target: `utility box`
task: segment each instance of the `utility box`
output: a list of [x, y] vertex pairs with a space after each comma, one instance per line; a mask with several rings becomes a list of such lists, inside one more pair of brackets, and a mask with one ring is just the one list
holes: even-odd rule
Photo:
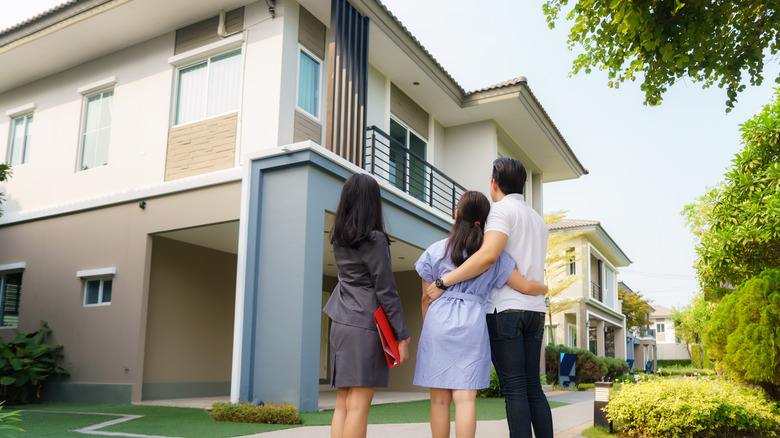
[[603, 409], [608, 404], [612, 391], [613, 386], [612, 382], [595, 382], [594, 403], [594, 426], [600, 426], [608, 429], [611, 434], [612, 431], [612, 423], [608, 419]]
[[576, 385], [576, 371], [575, 369], [577, 354], [569, 353], [560, 353], [559, 372], [559, 386], [566, 387], [570, 385]]

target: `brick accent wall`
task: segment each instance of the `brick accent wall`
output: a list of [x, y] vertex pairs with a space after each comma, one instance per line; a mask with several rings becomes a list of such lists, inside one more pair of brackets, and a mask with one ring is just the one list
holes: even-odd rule
[[203, 174], [234, 167], [235, 155], [237, 120], [237, 112], [202, 121], [172, 128], [169, 131], [165, 173], [165, 181], [173, 180]]

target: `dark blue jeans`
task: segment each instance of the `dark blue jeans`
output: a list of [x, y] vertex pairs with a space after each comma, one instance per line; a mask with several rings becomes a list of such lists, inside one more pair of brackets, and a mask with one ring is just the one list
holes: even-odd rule
[[492, 361], [497, 373], [502, 391], [505, 397], [507, 419], [511, 438], [532, 438], [531, 425], [537, 438], [553, 438], [553, 426], [550, 406], [543, 392], [540, 380], [540, 358], [544, 327], [545, 313], [519, 310], [512, 310], [499, 313], [488, 314], [487, 319], [491, 348]]

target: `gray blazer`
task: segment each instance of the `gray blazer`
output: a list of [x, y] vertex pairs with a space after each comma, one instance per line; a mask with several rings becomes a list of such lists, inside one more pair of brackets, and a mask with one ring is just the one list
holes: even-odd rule
[[397, 340], [409, 339], [409, 333], [404, 322], [402, 304], [395, 285], [392, 269], [389, 246], [384, 234], [378, 231], [373, 231], [367, 240], [361, 243], [357, 249], [333, 245], [335, 259], [338, 266], [338, 283], [323, 310], [333, 321], [376, 331], [373, 315], [381, 304]]

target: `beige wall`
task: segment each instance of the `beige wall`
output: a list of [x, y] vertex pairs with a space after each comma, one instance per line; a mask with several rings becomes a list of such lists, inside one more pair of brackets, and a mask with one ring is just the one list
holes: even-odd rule
[[236, 255], [161, 237], [154, 237], [152, 241], [152, 260], [150, 274], [144, 369], [144, 383], [201, 382], [230, 382], [234, 317], [236, 269]]
[[404, 318], [412, 340], [409, 349], [410, 356], [409, 361], [397, 367], [391, 369], [388, 391], [428, 391], [428, 389], [412, 385], [417, 354], [417, 349], [422, 327], [421, 299], [422, 289], [421, 279], [415, 271], [395, 272], [396, 286], [401, 297], [404, 313]]
[[[64, 366], [71, 374], [64, 383], [104, 383], [133, 385], [133, 401], [140, 401], [145, 347], [146, 312], [152, 233], [239, 219], [240, 181], [146, 200], [146, 208], [141, 210], [137, 201], [40, 220], [0, 227], [0, 265], [24, 262], [27, 266], [23, 273], [19, 330], [24, 333], [39, 329], [39, 319], [48, 321], [53, 331], [46, 341], [64, 346]], [[106, 306], [83, 307], [83, 280], [76, 276], [77, 271], [115, 266], [112, 303]], [[0, 329], [3, 338], [13, 336], [11, 329]]]

